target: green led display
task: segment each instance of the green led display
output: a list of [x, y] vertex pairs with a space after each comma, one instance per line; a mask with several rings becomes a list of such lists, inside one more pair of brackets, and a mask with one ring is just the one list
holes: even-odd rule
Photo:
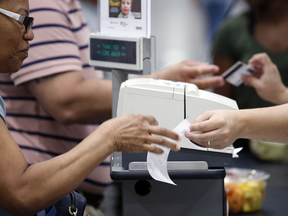
[[90, 56], [92, 60], [106, 61], [111, 62], [123, 63], [132, 64], [136, 64], [136, 42], [126, 41], [111, 40], [101, 39], [90, 39], [90, 47], [91, 45], [90, 52]]

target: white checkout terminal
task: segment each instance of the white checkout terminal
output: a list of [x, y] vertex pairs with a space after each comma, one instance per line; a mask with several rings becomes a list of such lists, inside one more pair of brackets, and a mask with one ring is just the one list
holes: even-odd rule
[[[239, 109], [235, 101], [217, 94], [208, 91], [200, 90], [193, 84], [172, 81], [144, 78], [138, 79], [131, 79], [122, 83], [120, 90], [118, 103], [117, 116], [128, 114], [139, 113], [145, 115], [151, 115], [156, 118], [160, 126], [168, 128], [172, 130], [175, 126], [185, 119], [192, 123], [194, 119], [206, 111], [211, 110], [217, 110], [221, 109], [232, 110]], [[179, 143], [181, 150], [180, 152], [174, 154], [171, 152], [170, 159], [180, 161], [206, 161], [209, 168], [216, 168], [230, 166], [234, 149], [234, 147], [230, 146], [221, 150], [203, 147], [194, 143], [187, 138], [183, 137]], [[133, 156], [125, 157], [122, 158], [122, 166], [128, 168], [130, 162], [140, 160], [139, 154], [133, 154]], [[143, 161], [146, 161], [146, 156], [144, 156]]]
[[[124, 153], [114, 154], [112, 160], [111, 175], [113, 179], [123, 180], [123, 205], [124, 215], [197, 215], [226, 215], [226, 205], [224, 187], [224, 183], [225, 171], [223, 167], [230, 166], [231, 164], [234, 147], [230, 146], [222, 150], [218, 150], [203, 147], [195, 143], [184, 137], [183, 136], [179, 144], [182, 149], [178, 152], [170, 152], [168, 161], [171, 165], [168, 171], [170, 176], [178, 186], [173, 186], [152, 180], [145, 168], [147, 153]], [[136, 113], [147, 115], [153, 115], [157, 120], [160, 126], [166, 127], [172, 129], [185, 118], [191, 123], [197, 117], [206, 111], [221, 109], [236, 110], [238, 107], [235, 101], [217, 94], [208, 91], [200, 90], [193, 84], [155, 79], [141, 78], [127, 80], [121, 84], [118, 103], [117, 116]]]

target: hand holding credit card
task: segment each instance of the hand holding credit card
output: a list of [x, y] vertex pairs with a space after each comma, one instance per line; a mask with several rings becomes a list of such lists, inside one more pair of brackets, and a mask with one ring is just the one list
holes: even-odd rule
[[243, 80], [241, 79], [242, 75], [246, 74], [250, 75], [256, 70], [250, 67], [246, 64], [240, 61], [239, 61], [237, 62], [222, 74], [222, 77], [228, 82], [233, 85], [238, 87], [239, 86], [243, 83]]

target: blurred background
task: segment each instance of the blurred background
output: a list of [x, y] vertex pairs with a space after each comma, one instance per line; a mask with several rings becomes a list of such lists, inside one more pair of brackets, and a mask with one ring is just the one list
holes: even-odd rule
[[[156, 37], [156, 63], [155, 70], [159, 70], [186, 59], [207, 62], [211, 62], [211, 49], [210, 47], [212, 38], [218, 26], [226, 16], [234, 16], [248, 10], [248, 4], [243, 0], [179, 0], [175, 1], [171, 0], [151, 0], [151, 35]], [[82, 9], [88, 25], [92, 32], [98, 32], [99, 26], [97, 16], [97, 0], [81, 0], [82, 5]]]

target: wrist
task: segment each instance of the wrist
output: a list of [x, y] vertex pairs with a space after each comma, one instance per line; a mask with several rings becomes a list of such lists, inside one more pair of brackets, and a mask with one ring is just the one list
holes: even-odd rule
[[112, 125], [110, 124], [110, 120], [107, 121], [101, 124], [102, 125], [98, 127], [96, 131], [98, 135], [102, 137], [103, 141], [107, 147], [109, 152], [112, 153], [115, 151], [117, 151], [117, 145], [116, 147], [115, 137], [113, 131], [114, 131]]
[[280, 104], [278, 105], [288, 103], [288, 88], [284, 86], [284, 88], [279, 95], [277, 102], [277, 104]]
[[159, 71], [152, 73], [151, 76], [152, 78], [157, 79], [172, 80], [171, 78], [173, 77], [170, 76], [170, 72], [171, 68], [166, 68], [164, 69], [163, 69]]
[[248, 112], [245, 110], [239, 110], [237, 114], [238, 114], [238, 120], [237, 118], [238, 126], [238, 138], [249, 138], [249, 132], [250, 134], [249, 125], [250, 124], [249, 121], [250, 117], [249, 116], [249, 112]]

